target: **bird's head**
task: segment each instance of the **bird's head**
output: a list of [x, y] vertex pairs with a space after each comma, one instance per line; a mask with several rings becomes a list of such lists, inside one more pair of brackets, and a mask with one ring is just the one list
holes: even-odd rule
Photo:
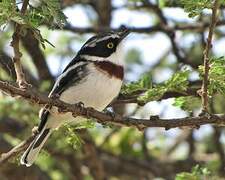
[[82, 46], [78, 54], [78, 56], [79, 56], [86, 59], [94, 61], [99, 61], [103, 60], [105, 61], [107, 60], [118, 64], [119, 59], [117, 59], [120, 53], [121, 49], [121, 43], [124, 38], [129, 34], [129, 30], [127, 28], [123, 27], [118, 31], [113, 31], [105, 33], [102, 33], [92, 37]]

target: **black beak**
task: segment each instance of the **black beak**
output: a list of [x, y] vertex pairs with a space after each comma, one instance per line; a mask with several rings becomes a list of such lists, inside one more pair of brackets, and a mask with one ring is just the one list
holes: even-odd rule
[[123, 26], [122, 25], [119, 31], [118, 30], [118, 34], [120, 37], [120, 41], [121, 41], [127, 36], [129, 36], [127, 35], [131, 32], [130, 31], [127, 27]]

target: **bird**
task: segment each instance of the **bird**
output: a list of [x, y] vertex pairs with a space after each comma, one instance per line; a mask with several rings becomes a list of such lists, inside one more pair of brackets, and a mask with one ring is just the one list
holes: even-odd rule
[[[48, 97], [52, 98], [56, 97], [65, 102], [71, 104], [81, 103], [85, 107], [91, 107], [99, 111], [103, 111], [118, 95], [122, 85], [124, 74], [124, 66], [125, 64], [122, 51], [123, 41], [130, 32], [127, 28], [123, 26], [116, 31], [109, 31], [100, 33], [88, 39], [80, 49], [76, 55], [65, 68], [56, 80], [54, 85], [48, 96]], [[58, 112], [57, 107], [47, 105], [41, 109], [39, 113], [40, 122], [38, 126], [36, 135], [34, 139], [30, 144], [21, 157], [20, 163], [28, 167], [33, 164], [44, 144], [53, 131], [66, 123], [74, 122], [76, 123], [81, 122], [85, 119], [79, 116], [74, 118], [71, 113], [62, 113]]]

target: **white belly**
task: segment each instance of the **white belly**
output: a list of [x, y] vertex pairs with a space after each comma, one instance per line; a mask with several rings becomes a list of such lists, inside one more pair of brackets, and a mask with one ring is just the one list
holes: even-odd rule
[[[97, 72], [96, 68], [92, 65], [90, 65], [90, 72], [87, 76], [85, 80], [84, 78], [81, 83], [71, 87], [63, 92], [60, 96], [60, 100], [61, 100], [68, 103], [73, 104], [80, 102], [84, 103], [85, 108], [86, 107], [92, 107], [97, 110], [101, 111], [107, 107], [114, 98], [118, 95], [121, 88], [122, 82], [121, 80], [113, 77], [111, 77], [107, 74], [103, 72]], [[55, 113], [51, 114], [53, 115], [48, 121], [50, 126], [59, 127], [63, 122], [67, 121], [71, 121], [71, 120], [79, 123], [82, 118], [81, 117], [75, 118], [72, 117], [71, 113], [61, 114]], [[56, 112], [56, 108], [52, 108], [52, 112]], [[60, 123], [58, 122], [56, 121], [60, 121]]]
[[110, 77], [106, 74], [102, 72], [97, 72], [96, 68], [92, 65], [89, 65], [90, 71], [90, 72], [87, 76], [81, 83], [69, 88], [62, 93], [59, 99], [68, 103], [72, 104], [80, 102], [83, 102], [85, 107], [92, 107], [96, 109], [97, 110], [102, 111], [118, 94], [120, 90], [122, 83], [122, 81], [116, 78], [112, 77]]

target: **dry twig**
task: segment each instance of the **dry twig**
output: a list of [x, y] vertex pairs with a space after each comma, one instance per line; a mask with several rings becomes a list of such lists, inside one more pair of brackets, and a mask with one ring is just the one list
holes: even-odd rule
[[206, 46], [204, 52], [204, 74], [202, 86], [201, 92], [202, 100], [202, 111], [203, 113], [208, 112], [208, 94], [207, 90], [208, 84], [208, 77], [210, 68], [209, 63], [209, 54], [212, 47], [212, 40], [214, 29], [216, 25], [217, 21], [217, 11], [219, 7], [219, 0], [215, 0], [214, 3], [212, 11], [212, 19], [210, 24], [208, 36]]
[[[17, 24], [15, 24], [15, 30], [13, 34], [12, 39], [11, 46], [13, 47], [14, 55], [13, 59], [15, 71], [16, 72], [17, 80], [18, 85], [22, 88], [26, 88], [28, 85], [28, 84], [25, 79], [25, 78], [20, 61], [20, 59], [22, 56], [22, 55], [19, 49], [20, 49], [19, 46], [20, 37], [21, 25]], [[29, 0], [24, 0], [23, 3], [21, 11], [21, 14], [24, 15], [26, 11], [27, 7], [29, 3]]]

